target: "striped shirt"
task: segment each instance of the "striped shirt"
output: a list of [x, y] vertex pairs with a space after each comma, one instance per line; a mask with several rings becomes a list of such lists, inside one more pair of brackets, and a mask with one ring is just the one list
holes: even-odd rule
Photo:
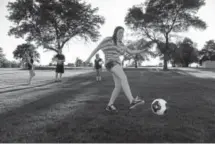
[[[99, 47], [101, 47], [101, 49], [103, 52], [105, 56], [105, 63], [107, 63], [111, 61], [116, 61], [120, 63], [121, 63], [120, 59], [119, 57], [125, 53], [126, 49], [114, 44], [114, 42], [112, 38], [113, 37], [108, 37], [106, 38], [100, 43]], [[124, 44], [120, 45], [123, 46], [123, 45]]]

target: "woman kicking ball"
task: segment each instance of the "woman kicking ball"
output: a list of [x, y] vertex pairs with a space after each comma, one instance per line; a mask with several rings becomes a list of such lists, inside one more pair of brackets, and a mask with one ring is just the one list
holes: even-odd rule
[[131, 92], [127, 77], [121, 65], [120, 59], [119, 57], [126, 52], [130, 54], [135, 54], [144, 52], [146, 50], [131, 50], [124, 46], [122, 42], [122, 41], [124, 34], [124, 28], [120, 26], [119, 26], [115, 28], [115, 29], [112, 37], [108, 37], [104, 39], [92, 53], [86, 61], [86, 63], [89, 63], [92, 57], [100, 50], [104, 51], [105, 59], [105, 66], [108, 71], [112, 74], [114, 82], [115, 82], [115, 86], [108, 104], [106, 108], [107, 111], [110, 111], [117, 112], [117, 108], [114, 105], [114, 103], [119, 94], [122, 88], [124, 92], [129, 101], [130, 105], [129, 109], [132, 109], [140, 105], [145, 103], [146, 102], [138, 97], [134, 98]]

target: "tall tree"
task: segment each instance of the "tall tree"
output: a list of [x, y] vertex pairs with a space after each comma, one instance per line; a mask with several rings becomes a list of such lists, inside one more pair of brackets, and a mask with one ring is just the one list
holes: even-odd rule
[[207, 40], [203, 48], [201, 48], [203, 49], [199, 51], [200, 59], [200, 64], [205, 61], [207, 60], [211, 60], [215, 61], [215, 44], [214, 40], [209, 40], [208, 42]]
[[125, 18], [125, 22], [127, 26], [142, 36], [149, 39], [154, 42], [158, 45], [164, 43], [165, 47], [161, 46], [157, 46], [163, 55], [164, 59], [164, 65], [163, 69], [168, 70], [167, 63], [170, 52], [169, 48], [169, 44], [171, 37], [172, 32], [178, 33], [176, 32], [182, 32], [186, 31], [191, 27], [202, 29], [206, 29], [206, 23], [203, 21], [196, 15], [199, 9], [205, 4], [205, 0], [146, 0], [146, 2], [140, 5], [136, 5], [129, 9], [127, 14]]
[[155, 55], [150, 49], [152, 48], [153, 44], [152, 42], [149, 42], [144, 39], [140, 39], [136, 41], [130, 41], [127, 43], [127, 47], [130, 49], [136, 50], [140, 50], [145, 49], [145, 52], [144, 53], [140, 53], [135, 55], [127, 56], [129, 55], [125, 54], [126, 58], [131, 59], [133, 59], [135, 64], [135, 68], [139, 67], [138, 66], [138, 62], [141, 63], [142, 61], [149, 60], [149, 56], [155, 57]]
[[182, 63], [184, 67], [188, 67], [190, 63], [197, 62], [198, 62], [198, 51], [196, 47], [195, 48], [195, 44], [191, 39], [187, 38], [184, 38], [183, 42], [179, 44], [180, 54], [180, 58], [181, 56]]
[[31, 53], [33, 55], [33, 59], [37, 61], [38, 62], [39, 62], [40, 56], [40, 55], [37, 51], [35, 46], [29, 43], [23, 43], [25, 44], [18, 45], [16, 49], [13, 51], [13, 55], [15, 59], [23, 61], [25, 61], [26, 57], [25, 59], [25, 53], [28, 52], [26, 53]]
[[189, 38], [185, 37], [183, 41], [177, 43], [177, 44], [174, 50], [171, 55], [171, 61], [173, 66], [177, 65], [176, 64], [180, 65], [184, 67], [188, 67], [189, 65], [190, 64], [194, 62], [198, 62], [198, 49], [195, 47], [198, 45]]
[[76, 58], [75, 64], [77, 68], [78, 67], [82, 66], [83, 62], [84, 61], [79, 58]]
[[14, 25], [9, 31], [9, 35], [13, 35], [17, 37], [25, 38], [26, 41], [31, 42], [35, 42], [37, 46], [43, 46], [43, 48], [57, 52], [59, 49], [63, 49], [64, 45], [71, 39], [75, 37], [79, 37], [88, 40], [96, 41], [100, 35], [98, 30], [103, 23], [104, 25], [104, 18], [101, 16], [96, 14], [99, 8], [94, 8], [89, 4], [86, 3], [79, 0], [18, 0], [13, 2], [9, 2], [7, 7], [9, 12], [8, 19], [14, 23]]
[[0, 47], [0, 59], [4, 59], [5, 57], [4, 53], [3, 52], [3, 48]]
[[0, 66], [1, 68], [6, 59], [4, 53], [3, 52], [3, 48], [0, 47]]

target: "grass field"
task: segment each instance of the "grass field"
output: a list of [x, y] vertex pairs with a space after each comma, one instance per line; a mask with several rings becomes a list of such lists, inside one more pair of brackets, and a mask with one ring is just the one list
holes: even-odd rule
[[[138, 95], [146, 100], [146, 104], [132, 111], [128, 111], [128, 101], [122, 92], [115, 105], [119, 110], [119, 114], [112, 114], [108, 113], [104, 110], [109, 99], [113, 88], [113, 81], [111, 75], [105, 71], [103, 81], [98, 83], [95, 80], [94, 74], [91, 73], [70, 78], [70, 77], [65, 78], [63, 82], [52, 85], [48, 85], [15, 91], [11, 92], [7, 92], [0, 94], [0, 142], [86, 142], [90, 143], [99, 142], [124, 142], [128, 143], [149, 142], [215, 142], [215, 101], [214, 72], [210, 72], [195, 69], [173, 70], [168, 72], [164, 72], [158, 69], [129, 69], [124, 71], [126, 71], [134, 96]], [[156, 98], [161, 98], [166, 99], [170, 107], [166, 116], [157, 116], [152, 113], [150, 109], [150, 104]]]

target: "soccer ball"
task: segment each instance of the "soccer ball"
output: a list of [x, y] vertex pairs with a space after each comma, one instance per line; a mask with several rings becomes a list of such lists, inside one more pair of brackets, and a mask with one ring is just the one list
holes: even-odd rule
[[167, 102], [165, 100], [161, 99], [156, 99], [152, 102], [151, 106], [152, 112], [155, 114], [160, 115], [164, 115], [167, 111], [167, 105], [166, 107]]
[[102, 61], [101, 62], [100, 60], [99, 65], [102, 65]]

